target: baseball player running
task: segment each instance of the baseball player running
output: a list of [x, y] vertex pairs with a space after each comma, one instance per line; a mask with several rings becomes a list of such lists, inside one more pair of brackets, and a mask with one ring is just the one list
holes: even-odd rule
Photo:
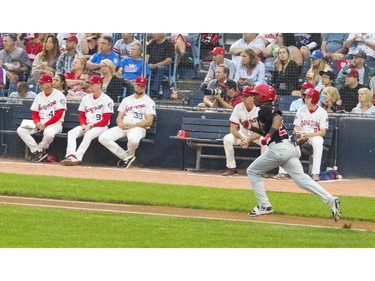
[[[224, 172], [222, 176], [238, 175], [234, 153], [234, 145], [240, 145], [247, 148], [250, 142], [254, 142], [260, 145], [260, 135], [254, 133], [247, 128], [253, 126], [258, 127], [257, 119], [259, 108], [254, 105], [254, 96], [249, 92], [254, 89], [250, 87], [245, 87], [242, 92], [242, 96], [243, 102], [236, 105], [230, 117], [230, 133], [226, 135], [223, 139], [224, 148], [226, 157], [226, 164], [228, 171]], [[261, 153], [267, 150], [267, 146], [261, 146]]]
[[259, 130], [254, 127], [250, 129], [263, 136], [261, 143], [269, 147], [268, 151], [257, 158], [247, 169], [247, 174], [259, 204], [248, 214], [251, 216], [267, 215], [273, 212], [272, 206], [266, 194], [261, 176], [263, 174], [270, 170], [281, 166], [291, 177], [296, 184], [301, 188], [317, 195], [330, 207], [334, 220], [338, 221], [340, 217], [340, 202], [338, 198], [333, 196], [329, 193], [321, 186], [304, 173], [302, 165], [299, 159], [301, 155], [300, 149], [289, 140], [287, 130], [282, 122], [282, 112], [276, 108], [273, 103], [276, 99], [276, 92], [274, 88], [266, 84], [259, 84], [251, 92], [254, 96], [254, 102], [256, 106], [261, 106], [258, 115]]
[[[150, 97], [145, 94], [147, 83], [147, 78], [140, 76], [136, 78], [134, 85], [134, 94], [124, 99], [118, 107], [118, 115], [116, 120], [117, 126], [109, 129], [99, 137], [99, 142], [108, 149], [120, 159], [117, 164], [118, 167], [129, 168], [132, 163], [135, 159], [135, 152], [139, 145], [140, 140], [146, 136], [146, 129], [152, 125], [155, 114], [156, 116], [155, 103]], [[127, 137], [127, 150], [122, 149], [115, 141], [123, 137]]]
[[320, 172], [321, 160], [323, 152], [323, 145], [324, 141], [323, 138], [325, 135], [328, 128], [328, 116], [327, 111], [320, 106], [318, 104], [320, 96], [319, 92], [313, 88], [309, 88], [302, 94], [305, 99], [305, 106], [302, 107], [297, 111], [293, 125], [295, 125], [294, 130], [297, 133], [302, 133], [302, 138], [307, 140], [308, 143], [312, 145], [313, 149], [313, 162], [311, 174], [311, 178], [316, 181], [320, 180], [319, 176]]
[[[87, 150], [92, 140], [100, 136], [103, 132], [107, 130], [109, 125], [111, 116], [113, 113], [114, 102], [108, 95], [102, 92], [103, 79], [101, 77], [93, 75], [89, 82], [90, 84], [89, 89], [92, 93], [84, 96], [80, 104], [78, 109], [80, 113], [79, 119], [80, 125], [72, 129], [68, 133], [68, 140], [66, 154], [66, 159], [62, 160], [61, 163], [66, 166], [75, 166], [82, 162], [83, 155]], [[83, 139], [77, 150], [77, 138], [82, 137], [83, 135]]]
[[[17, 132], [20, 137], [30, 149], [32, 154], [30, 160], [36, 162], [42, 162], [48, 155], [47, 150], [54, 139], [55, 135], [61, 132], [66, 109], [66, 98], [62, 92], [53, 88], [52, 87], [53, 77], [47, 74], [43, 74], [39, 80], [41, 92], [36, 97], [31, 105], [32, 117], [35, 126], [25, 125], [21, 124], [21, 126], [17, 128]], [[30, 136], [38, 132], [43, 133], [43, 138], [38, 145], [35, 140], [32, 136]]]

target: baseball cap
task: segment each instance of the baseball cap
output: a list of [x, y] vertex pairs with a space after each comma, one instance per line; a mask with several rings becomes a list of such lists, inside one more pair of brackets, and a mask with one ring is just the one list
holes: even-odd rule
[[215, 47], [211, 52], [211, 53], [216, 55], [219, 54], [225, 54], [225, 50], [221, 47]]
[[93, 75], [89, 81], [90, 84], [103, 84], [103, 79], [100, 77], [96, 75]]
[[252, 96], [256, 95], [252, 92], [254, 88], [247, 86], [248, 87], [244, 87], [242, 91], [241, 95], [248, 97], [248, 96]]
[[41, 78], [37, 81], [42, 84], [43, 83], [52, 83], [52, 76], [51, 76], [47, 74], [42, 74]]
[[323, 54], [320, 50], [316, 50], [312, 52], [311, 57], [312, 60], [321, 59], [325, 56]]
[[135, 81], [135, 84], [140, 85], [146, 87], [147, 83], [147, 78], [140, 76], [138, 76]]
[[312, 83], [308, 82], [305, 82], [301, 84], [300, 87], [301, 88], [306, 89], [310, 88], [314, 88], [314, 85]]
[[353, 55], [353, 56], [366, 59], [367, 55], [363, 50], [358, 50], [354, 52]]
[[77, 45], [78, 43], [78, 38], [74, 35], [70, 35], [62, 39], [69, 41], [74, 41]]
[[334, 80], [335, 75], [334, 74], [332, 71], [328, 70], [326, 71], [320, 71], [319, 74], [320, 76], [327, 75], [330, 77], [330, 80]]
[[38, 37], [40, 35], [37, 33], [27, 33], [27, 37], [26, 35], [25, 39], [33, 39]]
[[356, 69], [352, 68], [349, 69], [345, 71], [346, 77], [354, 77], [358, 78], [359, 77], [359, 73]]

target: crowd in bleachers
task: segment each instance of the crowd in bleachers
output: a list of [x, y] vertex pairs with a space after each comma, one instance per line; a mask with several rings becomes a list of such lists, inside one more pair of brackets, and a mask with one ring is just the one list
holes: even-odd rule
[[[37, 80], [45, 73], [66, 84], [61, 89], [69, 100], [80, 100], [86, 93], [85, 84], [90, 78], [81, 79], [82, 74], [89, 75], [96, 74], [103, 78], [103, 92], [107, 93], [114, 101], [119, 102], [124, 97], [131, 95], [134, 90], [134, 80], [140, 75], [147, 76], [149, 81], [147, 93], [152, 99], [159, 100], [176, 99], [178, 94], [177, 81], [180, 77], [177, 69], [187, 61], [194, 72], [190, 79], [199, 79], [199, 75], [202, 71], [202, 62], [208, 61], [211, 65], [198, 90], [206, 95], [200, 104], [204, 106], [233, 107], [229, 102], [233, 97], [233, 93], [229, 89], [240, 92], [244, 87], [267, 83], [273, 86], [279, 96], [299, 96], [302, 82], [311, 83], [321, 96], [318, 104], [327, 106], [324, 99], [324, 88], [335, 87], [339, 94], [340, 111], [351, 112], [359, 103], [359, 89], [368, 88], [374, 94], [375, 86], [375, 33], [246, 33], [228, 47], [225, 43], [225, 34], [213, 33], [185, 33], [179, 34], [155, 33], [147, 35], [138, 33], [26, 33], [12, 34], [0, 33], [0, 86], [2, 96], [13, 97], [18, 93], [18, 98], [29, 98], [33, 96], [30, 92], [38, 92]], [[228, 77], [218, 83], [216, 69], [217, 65], [225, 65], [229, 70]], [[208, 89], [214, 90], [221, 88], [223, 102], [214, 102], [214, 97]], [[21, 84], [22, 94], [18, 90], [18, 82], [25, 82], [29, 88], [25, 95], [25, 84]], [[168, 91], [161, 91], [163, 80], [168, 80]], [[232, 88], [217, 86], [229, 84]]]

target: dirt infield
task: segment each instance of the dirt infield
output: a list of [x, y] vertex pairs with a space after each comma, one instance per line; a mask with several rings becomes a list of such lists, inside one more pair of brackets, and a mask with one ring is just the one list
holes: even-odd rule
[[[0, 159], [0, 172], [10, 173], [57, 176], [80, 178], [119, 180], [173, 184], [179, 184], [223, 188], [246, 189], [250, 190], [250, 185], [244, 173], [234, 177], [223, 177], [218, 171], [201, 173], [187, 171], [160, 169], [149, 169], [133, 167], [126, 170], [113, 167], [103, 167], [83, 165], [74, 167], [68, 167], [57, 164], [35, 164], [13, 159]], [[14, 197], [0, 197], [0, 203], [11, 204], [19, 204], [36, 206], [45, 206], [63, 208], [70, 208], [103, 211], [109, 211], [174, 216], [195, 217], [244, 221], [252, 221], [268, 223], [278, 223], [340, 228], [349, 225], [354, 229], [375, 231], [375, 223], [341, 220], [337, 224], [331, 219], [318, 219], [275, 215], [252, 218], [243, 213], [185, 209], [134, 205], [92, 204], [90, 203], [54, 200], [31, 199]], [[375, 180], [369, 179], [344, 179], [332, 181], [321, 181], [322, 186], [335, 195], [375, 197]], [[281, 180], [265, 179], [265, 186], [268, 191], [292, 192], [307, 193], [299, 188], [290, 180]]]

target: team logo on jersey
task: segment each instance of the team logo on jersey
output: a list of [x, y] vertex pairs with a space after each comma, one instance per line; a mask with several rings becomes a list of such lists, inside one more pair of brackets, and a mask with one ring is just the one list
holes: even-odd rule
[[52, 106], [56, 105], [56, 101], [54, 101], [56, 100], [52, 101], [49, 103], [45, 105], [43, 105], [39, 104], [38, 107], [38, 111], [47, 110], [51, 107], [54, 107]]
[[66, 102], [66, 99], [62, 99], [61, 98], [60, 103], [65, 106]]

